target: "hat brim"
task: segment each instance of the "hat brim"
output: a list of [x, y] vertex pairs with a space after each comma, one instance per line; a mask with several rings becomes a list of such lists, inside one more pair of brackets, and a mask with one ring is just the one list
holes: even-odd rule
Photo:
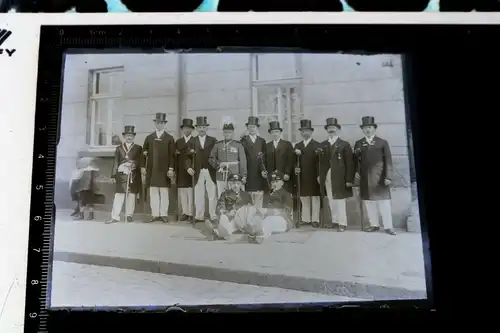
[[281, 128], [271, 128], [267, 131], [270, 133], [271, 131], [278, 130], [282, 132], [283, 132], [283, 129]]
[[188, 128], [194, 129], [194, 125], [181, 125], [180, 127], [181, 129], [185, 127], [190, 127]]
[[314, 131], [314, 128], [310, 127], [303, 127], [299, 128], [299, 131], [308, 130], [310, 130]]
[[158, 123], [166, 123], [169, 121], [165, 120], [157, 119], [153, 119], [153, 122]]
[[256, 125], [254, 126], [260, 127], [260, 124], [253, 124], [245, 123], [245, 126], [252, 125]]
[[132, 135], [136, 135], [136, 133], [134, 132], [122, 132], [123, 137], [125, 135], [130, 135], [128, 134]]
[[206, 126], [204, 127], [208, 127], [211, 125], [207, 124], [196, 124], [195, 127]]
[[379, 127], [378, 126], [377, 124], [363, 124], [365, 125], [360, 125], [360, 127], [361, 129], [365, 127], [372, 126], [375, 128]]
[[339, 128], [337, 129], [341, 129], [341, 125], [335, 124], [329, 124], [331, 125], [326, 125], [324, 126], [325, 130], [329, 129], [327, 128], [333, 126]]

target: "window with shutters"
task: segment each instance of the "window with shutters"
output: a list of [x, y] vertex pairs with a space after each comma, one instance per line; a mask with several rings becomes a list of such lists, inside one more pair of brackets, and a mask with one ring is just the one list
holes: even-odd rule
[[298, 130], [300, 122], [303, 116], [300, 98], [301, 85], [300, 66], [300, 55], [292, 54], [252, 54], [252, 114], [258, 117], [261, 125], [261, 136], [269, 141], [270, 138], [268, 132], [268, 123], [272, 121], [279, 121], [283, 130], [283, 139], [294, 142], [298, 140]]
[[118, 108], [118, 102], [122, 96], [123, 86], [123, 67], [114, 68], [100, 69], [90, 71], [89, 108], [89, 122], [87, 125], [87, 142], [90, 147], [109, 147], [120, 143], [120, 135], [123, 129], [122, 121], [123, 117]]

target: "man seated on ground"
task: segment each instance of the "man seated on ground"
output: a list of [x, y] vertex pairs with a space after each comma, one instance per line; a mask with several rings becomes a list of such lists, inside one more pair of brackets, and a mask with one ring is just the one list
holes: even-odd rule
[[267, 201], [266, 208], [263, 210], [264, 218], [259, 218], [259, 214], [257, 214], [250, 219], [249, 218], [251, 229], [248, 233], [249, 234], [248, 239], [250, 243], [255, 243], [259, 244], [263, 242], [263, 240], [273, 234], [283, 233], [289, 231], [294, 225], [292, 216], [293, 202], [292, 196], [283, 187], [284, 183], [283, 174], [276, 172], [271, 175], [271, 192]]
[[214, 222], [214, 224], [208, 220], [204, 221], [208, 228], [212, 231], [214, 240], [227, 240], [233, 233], [247, 233], [251, 231], [249, 228], [249, 220], [251, 220], [256, 213], [256, 209], [253, 205], [252, 199], [249, 193], [242, 190], [243, 186], [242, 179], [239, 175], [233, 174], [228, 177], [228, 189], [221, 194], [216, 208], [216, 213], [218, 217], [218, 222]]

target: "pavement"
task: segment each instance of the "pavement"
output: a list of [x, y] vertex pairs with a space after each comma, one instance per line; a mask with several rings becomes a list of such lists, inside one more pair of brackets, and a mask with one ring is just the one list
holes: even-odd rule
[[54, 246], [54, 260], [142, 271], [203, 279], [286, 289], [330, 295], [372, 300], [407, 299], [426, 299], [426, 287], [421, 234], [403, 232], [394, 237], [383, 233], [367, 233], [352, 229], [342, 233], [331, 230], [295, 229], [285, 234], [271, 236], [262, 244], [248, 244], [241, 235], [235, 235], [231, 240], [211, 242], [206, 239], [203, 223], [195, 228], [188, 224], [179, 222], [166, 224], [121, 223], [107, 225], [100, 221], [72, 221], [67, 212], [58, 212], [55, 225]]
[[351, 302], [360, 300], [340, 296], [312, 293], [276, 288], [232, 283], [169, 275], [106, 267], [61, 262], [55, 261], [53, 267], [51, 289], [51, 307], [128, 307], [171, 306], [177, 304], [181, 306], [206, 305], [285, 303], [338, 302]]

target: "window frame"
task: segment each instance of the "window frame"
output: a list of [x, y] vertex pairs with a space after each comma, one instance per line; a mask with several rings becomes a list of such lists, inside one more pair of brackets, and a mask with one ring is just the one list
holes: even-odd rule
[[[271, 116], [271, 114], [263, 114], [259, 113], [259, 88], [275, 87], [277, 96], [279, 95], [278, 90], [280, 88], [281, 94], [285, 93], [287, 96], [287, 100], [285, 102], [289, 110], [292, 104], [291, 100], [289, 99], [290, 94], [286, 93], [291, 88], [296, 88], [296, 92], [299, 96], [298, 115], [304, 116], [302, 101], [303, 81], [301, 63], [301, 54], [294, 54], [295, 62], [295, 77], [279, 78], [268, 80], [258, 80], [258, 58], [259, 54], [251, 54], [251, 78], [252, 116], [258, 117], [267, 116]], [[291, 142], [293, 138], [293, 122], [289, 121], [285, 122], [284, 106], [281, 106], [282, 98], [278, 99], [278, 112], [275, 116], [282, 126], [286, 126], [288, 130], [287, 132], [290, 137]], [[293, 116], [290, 113], [290, 118]]]
[[[119, 66], [117, 67], [113, 67], [94, 69], [90, 70], [89, 74], [91, 82], [88, 97], [89, 123], [89, 132], [87, 133], [88, 141], [88, 148], [93, 151], [107, 151], [116, 147], [112, 144], [113, 132], [112, 134], [113, 122], [113, 113], [115, 101], [119, 99], [123, 96], [123, 90], [122, 88], [117, 91], [108, 93], [96, 93], [99, 82], [98, 75], [109, 73], [124, 73], [124, 66]], [[97, 102], [107, 101], [106, 139], [106, 143], [102, 145], [95, 144], [97, 140], [96, 136], [97, 114], [96, 108]], [[113, 87], [113, 77], [111, 77], [110, 86]]]

